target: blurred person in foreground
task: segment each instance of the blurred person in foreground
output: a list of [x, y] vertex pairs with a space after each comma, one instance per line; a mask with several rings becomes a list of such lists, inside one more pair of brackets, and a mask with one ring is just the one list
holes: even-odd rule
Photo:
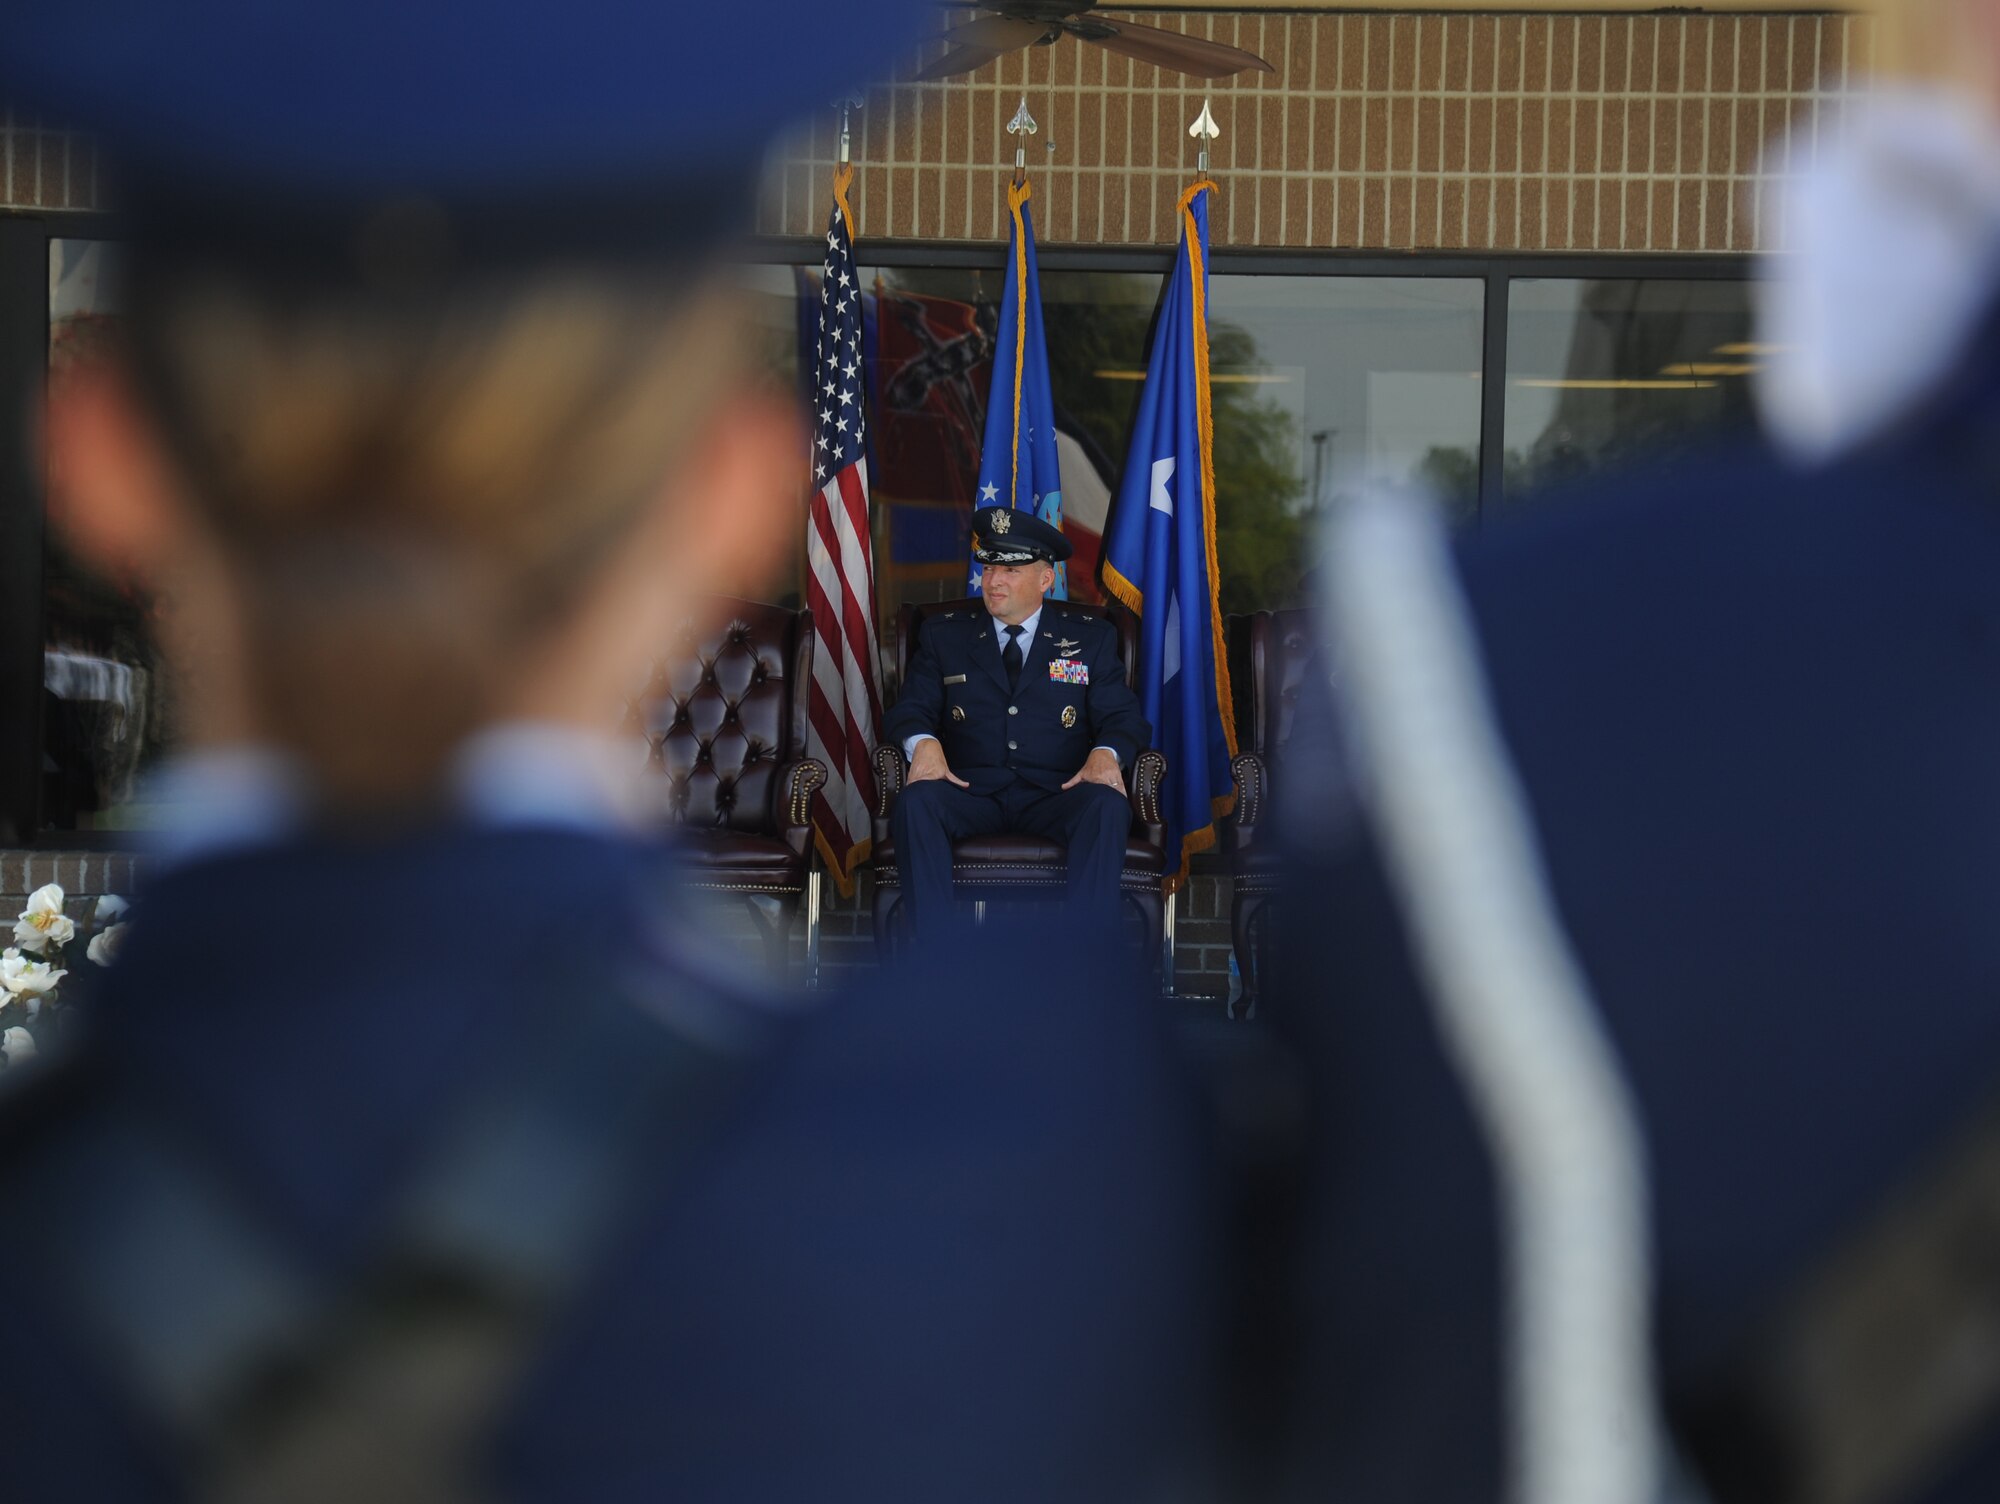
[[1770, 446], [1712, 455], [1657, 477], [1612, 479], [1451, 548], [1429, 521], [1390, 503], [1360, 507], [1328, 541], [1329, 760], [1345, 770], [1295, 803], [1281, 1016], [1314, 1080], [1309, 1223], [1298, 1257], [1301, 1365], [1288, 1496], [1363, 1504], [1652, 1504], [1968, 1504], [2000, 1498], [2000, 925], [1994, 922], [2000, 819], [2000, 6], [1925, 0], [1878, 20], [1889, 79], [1798, 189], [1788, 218], [1799, 244], [1762, 289]]
[[244, 21], [233, 6], [96, 8], [11, 27], [0, 92], [97, 132], [118, 153], [137, 228], [129, 353], [57, 392], [47, 426], [78, 548], [164, 593], [198, 697], [185, 784], [210, 817], [136, 905], [131, 939], [72, 1047], [5, 1075], [0, 1101], [0, 1286], [11, 1300], [0, 1364], [0, 1499], [1155, 1500], [1188, 1486], [1198, 1226], [1179, 1083], [1131, 981], [1043, 942], [1032, 986], [1008, 970], [929, 961], [811, 1009], [745, 989], [704, 956], [666, 851], [638, 823], [637, 751], [608, 739], [622, 696], [715, 582], [763, 571], [792, 541], [806, 449], [797, 417], [747, 378], [744, 335], [714, 249], [748, 196], [767, 131], [826, 96], [829, 69], [882, 66], [906, 17], [879, 3], [837, 16], [784, 0], [747, 35], [725, 11], [626, 7], [347, 6]]

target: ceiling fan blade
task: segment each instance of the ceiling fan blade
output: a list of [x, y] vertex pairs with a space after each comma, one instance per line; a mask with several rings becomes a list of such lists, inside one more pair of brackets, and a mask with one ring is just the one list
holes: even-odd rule
[[1051, 31], [1050, 24], [1030, 21], [999, 15], [985, 15], [944, 32], [942, 38], [954, 46], [990, 48], [996, 55], [1032, 44]]
[[980, 16], [943, 34], [950, 46], [942, 56], [913, 75], [913, 81], [926, 82], [971, 72], [1008, 52], [1025, 47], [1041, 39], [1050, 29], [1047, 25], [999, 15]]
[[1011, 49], [986, 47], [960, 46], [951, 48], [940, 57], [911, 76], [913, 82], [930, 82], [975, 71]]
[[1089, 33], [1079, 33], [1084, 39], [1135, 59], [1202, 78], [1220, 78], [1250, 69], [1275, 72], [1273, 66], [1261, 57], [1240, 48], [1192, 36], [1128, 22], [1099, 21], [1092, 16]]

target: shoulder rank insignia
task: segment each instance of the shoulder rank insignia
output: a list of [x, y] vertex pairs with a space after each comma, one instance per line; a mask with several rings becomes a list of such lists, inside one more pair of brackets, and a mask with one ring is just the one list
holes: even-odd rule
[[1088, 665], [1079, 659], [1071, 657], [1052, 659], [1048, 665], [1049, 677], [1053, 680], [1071, 684], [1088, 685], [1090, 681]]
[[1066, 728], [1074, 728], [1077, 718], [1077, 708], [1073, 705], [1066, 705], [1063, 709], [1061, 716], [1061, 723]]

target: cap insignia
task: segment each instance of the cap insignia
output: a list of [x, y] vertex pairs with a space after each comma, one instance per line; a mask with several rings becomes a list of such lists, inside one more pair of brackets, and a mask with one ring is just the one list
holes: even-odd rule
[[1011, 529], [1011, 517], [1008, 511], [1001, 509], [995, 509], [991, 517], [990, 523], [992, 531], [997, 535], [1005, 535]]

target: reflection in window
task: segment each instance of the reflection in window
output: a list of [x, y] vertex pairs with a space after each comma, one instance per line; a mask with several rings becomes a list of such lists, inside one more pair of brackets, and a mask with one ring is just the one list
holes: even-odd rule
[[[132, 800], [142, 773], [174, 739], [174, 694], [155, 644], [154, 604], [134, 584], [105, 578], [79, 563], [64, 546], [59, 515], [52, 515], [45, 555], [42, 824], [64, 830], [120, 828], [145, 822]], [[99, 242], [57, 239], [50, 242], [50, 378], [53, 385], [107, 356], [120, 335], [115, 247]], [[59, 477], [52, 477], [51, 508], [59, 508], [62, 494]]]
[[1751, 342], [1750, 285], [1734, 281], [1611, 278], [1584, 280], [1516, 280], [1510, 284], [1503, 494], [1512, 499], [1607, 470], [1657, 463], [1751, 419], [1748, 379], [1756, 369], [1759, 348]]
[[[1225, 613], [1303, 603], [1315, 518], [1333, 500], [1364, 485], [1423, 486], [1469, 516], [1476, 498], [1482, 286], [1471, 280], [1216, 275], [1209, 304], [1221, 591]], [[961, 595], [1001, 284], [999, 270], [897, 270], [863, 274], [872, 293], [878, 589], [885, 618], [902, 602]], [[1042, 272], [1041, 281], [1063, 480], [1065, 527], [1078, 551], [1069, 576], [1072, 598], [1099, 599], [1095, 567], [1144, 378], [1149, 332], [1163, 281], [1154, 273]]]

